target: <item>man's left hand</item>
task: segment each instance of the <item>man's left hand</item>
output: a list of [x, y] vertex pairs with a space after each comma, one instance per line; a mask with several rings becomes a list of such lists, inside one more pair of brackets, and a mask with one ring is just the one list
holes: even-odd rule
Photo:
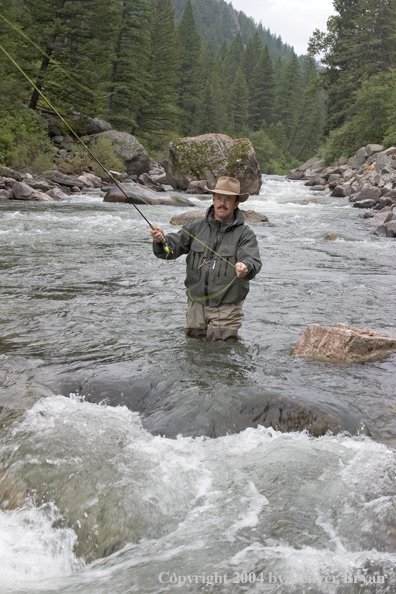
[[240, 279], [241, 278], [246, 276], [248, 272], [248, 268], [247, 267], [244, 263], [240, 262], [237, 262], [235, 266], [237, 275]]

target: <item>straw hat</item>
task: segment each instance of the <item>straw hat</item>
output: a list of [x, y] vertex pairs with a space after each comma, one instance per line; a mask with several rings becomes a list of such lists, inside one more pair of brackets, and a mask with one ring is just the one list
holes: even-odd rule
[[214, 189], [211, 189], [206, 186], [204, 188], [213, 194], [220, 194], [225, 195], [236, 196], [240, 202], [244, 202], [248, 199], [249, 195], [248, 193], [240, 194], [240, 182], [233, 178], [224, 176], [219, 178]]

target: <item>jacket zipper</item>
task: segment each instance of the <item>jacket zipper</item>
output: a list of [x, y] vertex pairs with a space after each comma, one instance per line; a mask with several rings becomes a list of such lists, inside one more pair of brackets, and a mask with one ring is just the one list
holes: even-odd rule
[[218, 244], [220, 235], [220, 222], [217, 223], [217, 228], [214, 245], [213, 250], [210, 255], [209, 260], [209, 261], [205, 275], [204, 294], [207, 298], [208, 296], [208, 288], [209, 276], [211, 268], [212, 263], [214, 258], [214, 253], [217, 249]]

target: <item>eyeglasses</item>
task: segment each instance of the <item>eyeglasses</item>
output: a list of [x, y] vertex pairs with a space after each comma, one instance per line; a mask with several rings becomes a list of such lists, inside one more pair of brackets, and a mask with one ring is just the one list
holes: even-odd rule
[[225, 202], [226, 205], [229, 205], [233, 203], [235, 199], [235, 197], [214, 196], [213, 196], [213, 200], [219, 203]]

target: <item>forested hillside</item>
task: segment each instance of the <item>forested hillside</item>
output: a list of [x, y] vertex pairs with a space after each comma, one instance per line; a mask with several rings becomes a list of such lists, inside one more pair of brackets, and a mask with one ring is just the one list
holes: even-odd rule
[[321, 55], [325, 68], [321, 74], [321, 80], [326, 99], [326, 132], [329, 136], [322, 155], [330, 162], [342, 155], [350, 156], [359, 148], [370, 143], [382, 143], [386, 146], [396, 145], [396, 118], [395, 114], [396, 94], [396, 0], [335, 0], [334, 4], [337, 14], [328, 20], [326, 33], [315, 30], [310, 42], [310, 55]]
[[[241, 33], [244, 45], [246, 45], [249, 39], [258, 31], [262, 46], [267, 45], [271, 57], [274, 62], [279, 58], [291, 59], [293, 48], [282, 41], [281, 37], [273, 34], [260, 23], [259, 26], [252, 18], [247, 16], [241, 11], [237, 11], [233, 8], [232, 3], [228, 3], [224, 0], [191, 0], [194, 17], [198, 31], [205, 41], [210, 41], [214, 50], [217, 51], [221, 46], [224, 40], [231, 43], [237, 32]], [[175, 10], [175, 17], [177, 23], [180, 19], [182, 14], [186, 6], [188, 0], [171, 0]]]
[[[40, 114], [47, 117], [51, 110], [40, 95], [39, 90], [72, 122], [77, 133], [84, 134], [85, 116], [98, 116], [110, 122], [114, 128], [134, 134], [157, 159], [164, 156], [169, 140], [176, 137], [210, 132], [225, 133], [235, 137], [249, 137], [254, 144], [264, 171], [282, 173], [295, 164], [312, 156], [319, 146], [322, 127], [322, 109], [314, 60], [307, 57], [302, 64], [293, 52], [275, 61], [271, 58], [271, 47], [262, 41], [263, 27], [256, 28], [244, 44], [250, 21], [246, 16], [234, 20], [228, 42], [223, 41], [218, 51], [199, 34], [191, 1], [187, 0], [178, 22], [171, 0], [7, 0], [3, 0], [0, 12], [1, 51], [0, 56], [0, 119], [0, 162], [14, 166], [25, 164], [44, 167], [46, 154], [50, 158], [50, 148]], [[230, 8], [226, 3], [218, 2], [219, 9]], [[21, 69], [29, 76], [36, 88], [23, 76]], [[199, 4], [202, 9], [208, 1], [200, 0]]]

